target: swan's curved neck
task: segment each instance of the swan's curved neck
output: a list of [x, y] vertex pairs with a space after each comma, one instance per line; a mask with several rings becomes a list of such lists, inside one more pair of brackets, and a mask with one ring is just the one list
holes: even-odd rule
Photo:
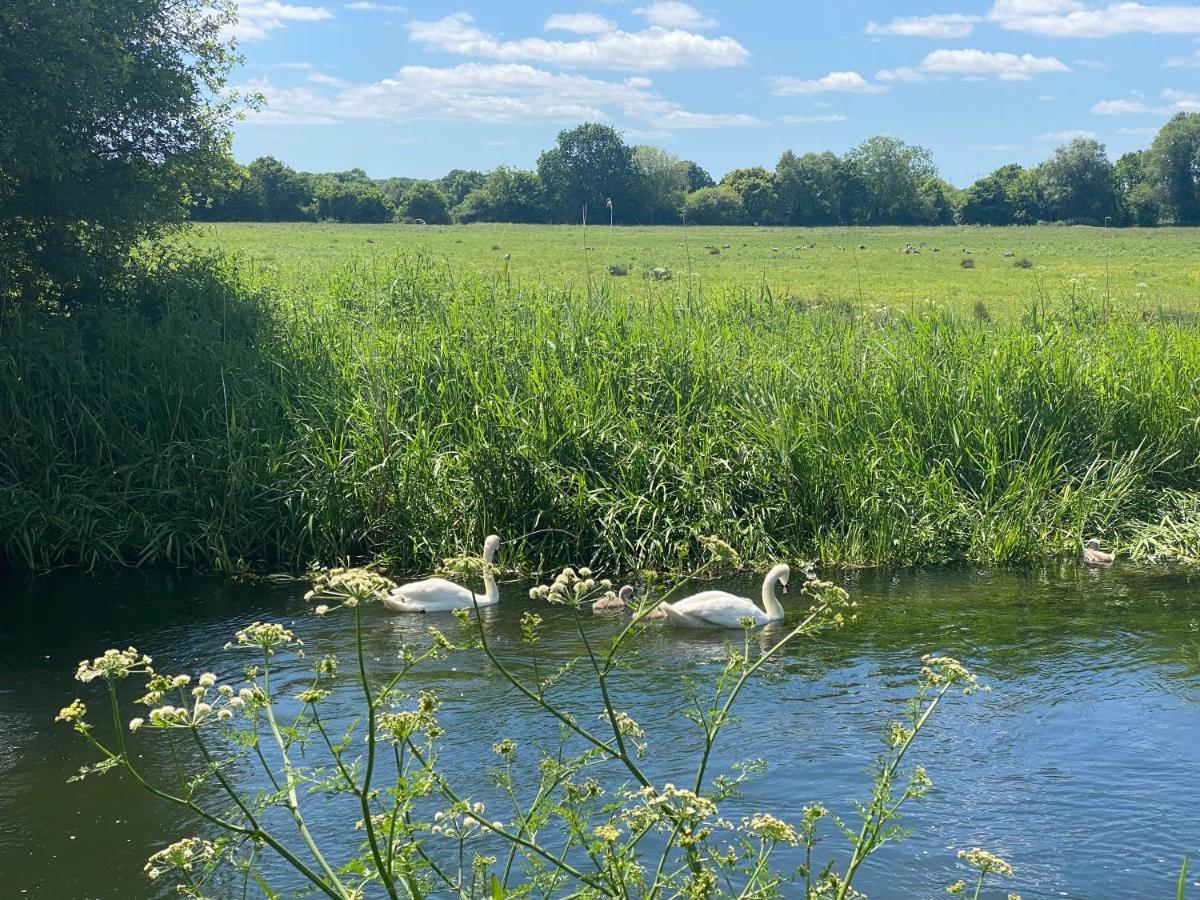
[[484, 560], [485, 561], [483, 578], [487, 603], [492, 604], [498, 603], [499, 598], [498, 591], [498, 587], [493, 574], [492, 567], [495, 551], [492, 547], [485, 549]]
[[764, 579], [762, 590], [762, 598], [764, 610], [768, 616], [774, 619], [783, 619], [785, 614], [784, 609], [776, 597], [775, 588], [781, 576], [782, 568], [776, 567], [771, 570]]

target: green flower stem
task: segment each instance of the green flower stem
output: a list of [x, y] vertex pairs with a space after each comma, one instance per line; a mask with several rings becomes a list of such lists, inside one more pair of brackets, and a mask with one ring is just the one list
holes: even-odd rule
[[367, 759], [361, 791], [354, 791], [359, 798], [364, 817], [364, 825], [374, 861], [389, 897], [393, 900], [398, 900], [391, 871], [385, 867], [374, 826], [369, 801], [371, 785], [375, 764], [377, 718], [375, 704], [372, 698], [365, 660], [362, 636], [361, 617], [361, 605], [356, 605], [354, 609], [355, 615], [355, 632], [360, 684], [367, 704]]
[[859, 867], [877, 845], [878, 834], [884, 823], [899, 807], [905, 798], [888, 810], [882, 796], [882, 786], [890, 784], [906, 753], [929, 718], [953, 683], [949, 681], [927, 705], [909, 734], [880, 774], [872, 803], [854, 846], [854, 852], [834, 900], [844, 900]]
[[299, 806], [296, 789], [295, 771], [291, 763], [286, 744], [280, 731], [274, 715], [269, 685], [270, 673], [270, 650], [264, 650], [263, 688], [266, 698], [264, 709], [273, 737], [280, 752], [286, 779], [286, 804], [305, 843], [336, 893], [334, 896], [350, 900], [350, 895], [320, 851], [307, 826]]
[[607, 894], [602, 886], [594, 878], [579, 871], [568, 863], [555, 857], [537, 844], [496, 826], [491, 822], [475, 814], [462, 799], [431, 766], [424, 758], [417, 747], [408, 738], [407, 743], [409, 751], [435, 781], [442, 793], [453, 803], [466, 805], [468, 814], [478, 824], [502, 838], [532, 851], [569, 876]]

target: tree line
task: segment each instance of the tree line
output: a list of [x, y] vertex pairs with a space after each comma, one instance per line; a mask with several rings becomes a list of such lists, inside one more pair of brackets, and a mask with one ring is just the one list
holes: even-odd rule
[[477, 222], [547, 223], [580, 221], [655, 224], [824, 226], [1077, 223], [1142, 226], [1200, 224], [1200, 113], [1179, 113], [1160, 130], [1150, 148], [1127, 153], [1111, 162], [1102, 143], [1082, 136], [1057, 149], [1049, 159], [1029, 168], [1009, 163], [960, 190], [940, 177], [929, 150], [889, 136], [875, 136], [844, 154], [783, 152], [773, 170], [759, 166], [732, 170], [717, 183], [700, 165], [648, 144], [629, 146], [614, 128], [590, 122], [559, 133], [555, 146], [539, 156], [535, 171], [500, 166], [490, 172], [456, 169], [436, 181], [405, 178], [371, 179], [362, 169], [320, 174], [295, 171], [271, 156], [243, 166], [228, 158], [217, 184], [194, 204], [193, 219], [204, 221], [297, 221], [466, 223]]

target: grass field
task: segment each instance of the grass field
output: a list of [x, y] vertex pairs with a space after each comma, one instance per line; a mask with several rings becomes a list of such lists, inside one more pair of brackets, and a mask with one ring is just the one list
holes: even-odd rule
[[[815, 302], [860, 301], [918, 311], [939, 305], [965, 311], [981, 300], [992, 315], [1004, 316], [1040, 300], [1105, 295], [1105, 288], [1114, 305], [1137, 311], [1200, 310], [1200, 229], [1101, 229], [1084, 227], [942, 228], [629, 228], [503, 225], [435, 226], [231, 223], [197, 227], [194, 239], [199, 245], [235, 252], [253, 269], [276, 273], [284, 283], [320, 283], [330, 268], [356, 259], [360, 265], [377, 265], [399, 254], [426, 253], [455, 273], [510, 277], [523, 284], [578, 288], [612, 282], [637, 292], [655, 267], [669, 270], [673, 287], [708, 294], [733, 289], [758, 291], [765, 283], [775, 295]], [[626, 266], [627, 277], [608, 276], [609, 265]], [[902, 253], [909, 243], [920, 253]], [[970, 258], [974, 268], [964, 268], [961, 260]], [[1027, 259], [1033, 268], [1016, 267]]]
[[[1149, 555], [1200, 556], [1200, 340], [1190, 231], [1122, 232], [1117, 280], [1153, 280], [1110, 306], [1088, 278], [1031, 299], [1044, 269], [1012, 268], [1005, 245], [1070, 279], [1099, 232], [1060, 229], [856, 232], [867, 251], [832, 249], [855, 241], [849, 232], [815, 232], [815, 251], [749, 252], [754, 229], [689, 233], [689, 241], [735, 245], [699, 262], [728, 280], [688, 295], [681, 281], [606, 276], [586, 290], [571, 229], [444, 229], [236, 226], [208, 232], [238, 255], [215, 262], [168, 257], [141, 275], [128, 302], [61, 317], [10, 315], [0, 345], [0, 557], [25, 567], [159, 563], [229, 569], [383, 557], [399, 568], [426, 571], [440, 556], [472, 551], [489, 531], [516, 538], [505, 558], [531, 566], [568, 557], [618, 570], [702, 566], [705, 535], [720, 535], [750, 564], [799, 556], [852, 565], [1027, 560], [1077, 551], [1082, 535], [1094, 533]], [[766, 267], [825, 286], [829, 303], [762, 286]], [[616, 232], [660, 251], [650, 262], [669, 265], [682, 231]], [[904, 272], [940, 289], [944, 306], [903, 302]], [[492, 269], [492, 241], [528, 267], [523, 277]], [[958, 266], [966, 234], [978, 268]], [[928, 245], [919, 255], [896, 251], [905, 241]], [[974, 278], [993, 287], [966, 293]]]

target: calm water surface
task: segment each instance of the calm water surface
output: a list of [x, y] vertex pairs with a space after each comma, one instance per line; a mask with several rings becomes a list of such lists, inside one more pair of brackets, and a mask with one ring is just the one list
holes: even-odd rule
[[[803, 805], [817, 800], [850, 819], [853, 799], [865, 798], [883, 724], [900, 713], [922, 654], [939, 651], [962, 658], [994, 691], [946, 703], [914, 752], [937, 786], [905, 816], [913, 835], [873, 857], [855, 885], [874, 897], [934, 897], [959, 876], [955, 850], [979, 845], [1012, 860], [1018, 874], [1002, 886], [1030, 898], [1172, 897], [1182, 855], [1200, 858], [1200, 580], [1122, 566], [1095, 572], [1066, 567], [1023, 571], [939, 571], [859, 574], [846, 579], [863, 612], [859, 623], [834, 636], [797, 643], [743, 694], [741, 723], [724, 733], [715, 771], [741, 759], [764, 758], [770, 770], [723, 810], [730, 819], [761, 809], [796, 820]], [[351, 653], [352, 631], [346, 617], [311, 618], [296, 586], [246, 587], [211, 579], [131, 575], [103, 581], [57, 576], [22, 583], [0, 582], [0, 897], [124, 898], [157, 896], [141, 871], [146, 857], [167, 841], [197, 832], [178, 812], [134, 791], [118, 775], [66, 783], [88, 756], [74, 734], [51, 720], [78, 692], [71, 676], [78, 659], [129, 643], [152, 655], [160, 670], [235, 674], [247, 660], [221, 648], [237, 628], [263, 617], [292, 623], [312, 652]], [[474, 797], [490, 798], [486, 771], [492, 742], [507, 735], [527, 746], [554, 733], [475, 655], [457, 654], [426, 669], [415, 687], [438, 689], [445, 701], [443, 760], [454, 783]], [[697, 736], [680, 713], [686, 699], [681, 677], [712, 673], [724, 638], [655, 626], [638, 639], [637, 654], [615, 680], [616, 706], [630, 711], [650, 734], [653, 776], [683, 780]], [[391, 671], [397, 642], [435, 622], [451, 633], [456, 624], [449, 616], [390, 616], [375, 608], [368, 615], [370, 653], [381, 673]], [[508, 585], [487, 624], [500, 652], [516, 652], [520, 612], [531, 605], [521, 585]], [[565, 660], [579, 652], [578, 637], [561, 611], [544, 608], [547, 653]], [[615, 632], [621, 620], [599, 618], [588, 624], [597, 637]], [[323, 839], [340, 850], [346, 838], [327, 817]], [[594, 709], [593, 698], [580, 687], [567, 687], [577, 708]], [[147, 743], [144, 764], [153, 772], [162, 762]], [[840, 855], [845, 847], [832, 832], [823, 847]], [[732, 585], [756, 595], [755, 584]]]

